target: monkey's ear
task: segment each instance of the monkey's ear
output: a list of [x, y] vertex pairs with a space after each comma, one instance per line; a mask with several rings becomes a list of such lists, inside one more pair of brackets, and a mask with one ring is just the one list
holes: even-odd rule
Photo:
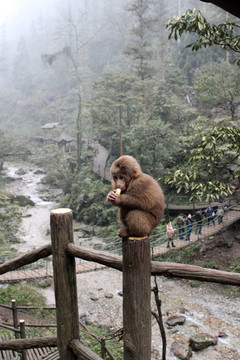
[[139, 168], [137, 167], [135, 167], [134, 170], [134, 176], [135, 178], [139, 176], [140, 174]]

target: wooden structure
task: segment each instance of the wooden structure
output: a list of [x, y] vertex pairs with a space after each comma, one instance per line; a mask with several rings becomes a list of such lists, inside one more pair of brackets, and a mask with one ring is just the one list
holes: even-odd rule
[[72, 211], [68, 209], [59, 209], [51, 211], [51, 232], [53, 255], [54, 282], [55, 290], [57, 324], [58, 346], [61, 359], [72, 360], [77, 359], [76, 355], [68, 347], [72, 339], [79, 340], [79, 322], [77, 298], [77, 292], [75, 266], [75, 258], [68, 255], [66, 251], [67, 245], [73, 242]]
[[62, 124], [58, 122], [54, 122], [52, 123], [48, 123], [42, 126], [41, 127], [41, 128], [43, 131], [45, 137], [49, 132], [50, 131], [60, 126]]
[[[44, 145], [50, 144], [54, 143], [53, 139], [49, 137], [50, 131], [52, 134], [52, 136], [56, 135], [56, 133], [55, 129], [59, 128], [63, 129], [63, 125], [59, 122], [51, 122], [53, 123], [48, 123], [40, 127], [43, 131], [43, 141]], [[59, 134], [59, 130], [57, 133], [58, 134]]]
[[151, 281], [150, 283], [151, 275], [150, 250], [149, 238], [123, 238], [123, 262], [122, 266], [123, 276], [123, 317], [124, 339], [124, 360], [129, 360], [133, 359], [140, 360], [151, 360]]
[[67, 151], [69, 154], [70, 150], [70, 143], [73, 142], [74, 139], [71, 137], [63, 133], [64, 134], [62, 134], [56, 138], [53, 139], [56, 143], [59, 148], [62, 152], [64, 155]]
[[101, 358], [81, 343], [78, 325], [78, 310], [76, 284], [75, 257], [107, 266], [123, 271], [123, 308], [124, 360], [150, 360], [151, 340], [151, 328], [149, 327], [151, 315], [149, 308], [149, 291], [150, 275], [158, 275], [219, 283], [240, 286], [240, 274], [204, 268], [197, 266], [163, 262], [150, 261], [148, 238], [138, 239], [123, 239], [123, 257], [77, 246], [73, 243], [72, 214], [71, 209], [59, 209], [51, 211], [51, 225], [52, 245], [47, 245], [0, 265], [0, 274], [13, 270], [53, 254], [55, 293], [57, 308], [57, 329], [58, 336], [28, 339], [17, 339], [0, 342], [0, 350], [20, 351], [46, 347], [58, 347], [60, 360], [78, 359], [83, 360], [101, 360]]
[[[59, 355], [57, 347], [45, 347], [29, 349], [24, 348], [20, 349], [15, 349], [13, 345], [11, 349], [2, 349], [0, 345], [0, 359], [3, 360], [59, 360]], [[16, 339], [22, 339], [21, 340], [26, 338], [25, 329], [25, 321], [20, 319], [19, 324], [20, 329], [9, 326], [2, 324], [0, 326], [4, 328], [14, 332], [16, 338], [16, 334], [20, 335]], [[0, 344], [5, 344], [3, 343], [12, 344], [10, 343], [16, 344], [16, 342], [13, 338], [13, 336], [11, 333], [8, 335], [0, 335]]]

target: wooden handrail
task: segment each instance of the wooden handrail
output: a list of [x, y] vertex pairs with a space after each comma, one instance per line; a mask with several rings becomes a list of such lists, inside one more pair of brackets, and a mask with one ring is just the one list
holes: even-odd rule
[[[152, 267], [151, 272], [152, 276], [159, 275], [167, 277], [174, 277], [211, 282], [220, 283], [228, 285], [240, 285], [240, 274], [217, 270], [212, 269], [208, 269], [198, 266], [167, 262], [163, 262], [151, 261]], [[107, 252], [95, 250], [78, 246], [72, 243], [67, 245], [66, 251], [69, 255], [89, 261], [91, 261], [122, 271], [122, 256], [114, 255]], [[7, 272], [36, 261], [47, 256], [52, 255], [52, 249], [51, 245], [46, 245], [22, 256], [0, 265], [0, 274], [3, 274]], [[11, 310], [11, 307], [0, 303], [1, 306]], [[17, 307], [23, 309], [26, 307]], [[19, 258], [21, 262], [19, 266]]]
[[100, 357], [89, 348], [82, 344], [79, 339], [75, 339], [71, 341], [69, 345], [72, 350], [79, 360], [104, 360]]
[[18, 351], [26, 349], [38, 348], [47, 347], [57, 347], [57, 338], [55, 335], [54, 337], [50, 337], [32, 338], [10, 340], [2, 341], [0, 343], [0, 350], [13, 350]]
[[7, 329], [16, 333], [16, 332], [19, 333], [20, 333], [20, 330], [12, 326], [6, 325], [8, 324], [0, 323], [0, 327]]
[[196, 280], [209, 282], [220, 283], [228, 285], [235, 285], [240, 286], [240, 273], [234, 273], [201, 267], [199, 266], [184, 264], [152, 261], [152, 275], [159, 275], [167, 277], [172, 277], [183, 278], [191, 280]]
[[[151, 261], [151, 276], [159, 275], [167, 277], [172, 277], [183, 278], [191, 280], [197, 280], [224, 284], [229, 285], [240, 285], [240, 274], [223, 271], [212, 269], [207, 269], [199, 266], [182, 264], [169, 262], [165, 262]], [[105, 265], [118, 270], [122, 272], [122, 257], [120, 256], [110, 254], [106, 252], [89, 249], [84, 248], [73, 244], [68, 244], [67, 251], [70, 255], [87, 260], [96, 262], [100, 264]]]
[[8, 261], [3, 264], [0, 265], [0, 275], [5, 273], [9, 271], [15, 270], [23, 266], [33, 263], [42, 258], [48, 257], [48, 256], [52, 255], [52, 246], [49, 244], [27, 253], [14, 259]]
[[98, 262], [96, 263], [102, 264], [115, 269], [122, 271], [122, 256], [115, 255], [107, 252], [84, 248], [85, 247], [78, 246], [70, 242], [67, 246], [66, 251], [69, 255], [89, 261]]

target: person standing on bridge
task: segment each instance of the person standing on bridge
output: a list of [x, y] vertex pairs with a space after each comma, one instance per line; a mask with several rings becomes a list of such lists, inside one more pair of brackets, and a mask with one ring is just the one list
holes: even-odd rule
[[172, 247], [177, 247], [174, 244], [173, 240], [174, 236], [174, 232], [175, 230], [172, 225], [172, 224], [171, 220], [167, 225], [166, 233], [166, 237], [168, 241], [167, 248], [171, 247], [170, 246], [170, 242], [172, 245]]
[[221, 201], [218, 206], [218, 208], [216, 214], [218, 220], [218, 224], [219, 224], [223, 223], [224, 207], [223, 203]]
[[214, 223], [212, 224], [215, 225], [215, 221], [214, 218], [215, 214], [213, 208], [209, 205], [206, 210], [207, 224], [208, 225], [210, 225], [210, 222]]
[[202, 213], [201, 209], [198, 209], [195, 213], [196, 226], [195, 233], [196, 234], [201, 234], [202, 230]]
[[177, 222], [178, 230], [179, 238], [180, 240], [184, 240], [185, 226], [184, 227], [185, 223], [184, 216], [183, 214], [179, 214], [178, 219], [177, 217]]
[[192, 216], [191, 214], [188, 214], [188, 216], [186, 220], [187, 231], [186, 232], [186, 241], [191, 241], [190, 238], [192, 229], [192, 225], [193, 221]]

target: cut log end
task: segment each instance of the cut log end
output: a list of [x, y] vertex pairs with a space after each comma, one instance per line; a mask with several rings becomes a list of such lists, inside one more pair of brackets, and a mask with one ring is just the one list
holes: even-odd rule
[[129, 240], [145, 240], [149, 237], [147, 236], [143, 236], [145, 237], [128, 237]]
[[57, 214], [61, 215], [69, 213], [72, 213], [72, 210], [68, 208], [61, 208], [57, 209], [51, 210], [51, 215], [57, 215]]

